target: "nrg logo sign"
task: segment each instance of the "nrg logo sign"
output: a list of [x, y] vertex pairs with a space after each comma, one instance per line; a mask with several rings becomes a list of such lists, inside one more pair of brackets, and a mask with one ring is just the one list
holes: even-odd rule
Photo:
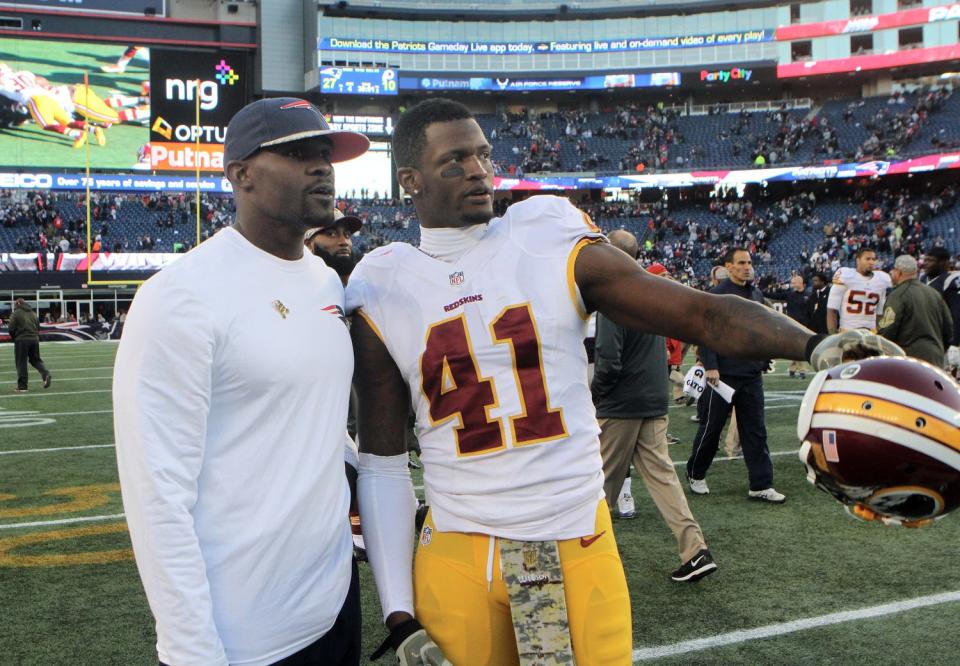
[[198, 98], [202, 110], [209, 111], [217, 108], [220, 100], [220, 85], [232, 86], [239, 80], [239, 76], [233, 68], [224, 58], [215, 67], [214, 80], [165, 78], [165, 98], [170, 101], [194, 102]]

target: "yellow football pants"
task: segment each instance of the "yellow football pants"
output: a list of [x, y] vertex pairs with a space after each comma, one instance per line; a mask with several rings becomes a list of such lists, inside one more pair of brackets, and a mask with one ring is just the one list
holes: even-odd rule
[[36, 123], [43, 128], [54, 125], [61, 125], [66, 126], [70, 124], [73, 119], [53, 97], [44, 93], [37, 93], [30, 97], [27, 106], [30, 114]]
[[[507, 589], [500, 572], [499, 541], [486, 535], [437, 531], [428, 513], [417, 550], [414, 572], [416, 616], [455, 666], [508, 666], [519, 662]], [[577, 663], [590, 666], [627, 665], [632, 662], [632, 633], [630, 599], [606, 503], [601, 500], [597, 508], [594, 536], [558, 541], [572, 646]]]

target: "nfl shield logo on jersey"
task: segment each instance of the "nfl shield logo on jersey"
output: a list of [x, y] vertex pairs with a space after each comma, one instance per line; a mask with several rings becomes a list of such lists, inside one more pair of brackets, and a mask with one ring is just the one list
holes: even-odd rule
[[464, 283], [464, 271], [458, 271], [449, 275], [449, 282], [451, 286], [458, 286]]
[[432, 539], [432, 535], [433, 529], [428, 525], [423, 527], [420, 538], [420, 544], [423, 546], [427, 546], [431, 543]]

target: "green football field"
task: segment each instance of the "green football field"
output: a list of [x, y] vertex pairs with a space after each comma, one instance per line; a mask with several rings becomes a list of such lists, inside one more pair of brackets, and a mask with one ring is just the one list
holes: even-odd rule
[[[126, 47], [122, 44], [98, 44], [19, 38], [0, 38], [0, 61], [18, 71], [27, 70], [58, 85], [83, 84], [83, 74], [87, 72], [92, 90], [103, 100], [113, 91], [132, 96], [140, 95], [142, 82], [149, 81], [149, 64], [142, 59], [134, 58], [124, 73], [104, 73], [100, 66], [115, 63]], [[87, 148], [73, 149], [71, 140], [56, 133], [45, 131], [30, 119], [19, 126], [0, 128], [0, 166], [21, 166], [33, 170], [46, 167], [85, 168]], [[100, 146], [93, 142], [89, 146], [91, 169], [132, 169], [137, 162], [138, 149], [149, 141], [149, 128], [141, 125], [116, 124], [105, 131], [106, 145]]]
[[[711, 495], [689, 499], [721, 569], [697, 584], [674, 584], [667, 575], [679, 564], [674, 541], [638, 480], [633, 483], [639, 517], [614, 523], [633, 598], [634, 660], [659, 664], [957, 664], [960, 645], [956, 628], [960, 615], [959, 516], [951, 516], [927, 529], [909, 530], [859, 522], [847, 516], [836, 502], [807, 483], [796, 453], [795, 418], [805, 382], [777, 374], [767, 377], [767, 420], [778, 488], [789, 497], [783, 507], [748, 502], [744, 462], [718, 459], [709, 475]], [[11, 344], [0, 346], [0, 652], [0, 664], [155, 665], [153, 623], [135, 569], [123, 518], [114, 455], [110, 385], [116, 342], [43, 344], [43, 357], [55, 376], [52, 387], [44, 392], [32, 369], [30, 393], [16, 395]], [[368, 566], [362, 564], [365, 644], [368, 655], [382, 637], [378, 606]], [[682, 439], [671, 451], [678, 464], [686, 458], [695, 429], [689, 408], [671, 409], [671, 431]]]

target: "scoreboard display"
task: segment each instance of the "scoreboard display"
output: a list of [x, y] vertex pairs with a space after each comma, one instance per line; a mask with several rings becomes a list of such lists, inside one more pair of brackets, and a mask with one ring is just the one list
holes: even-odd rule
[[398, 81], [397, 70], [389, 68], [340, 67], [323, 66], [320, 69], [320, 89], [322, 93], [329, 94], [362, 95], [380, 96], [385, 95], [398, 95]]

